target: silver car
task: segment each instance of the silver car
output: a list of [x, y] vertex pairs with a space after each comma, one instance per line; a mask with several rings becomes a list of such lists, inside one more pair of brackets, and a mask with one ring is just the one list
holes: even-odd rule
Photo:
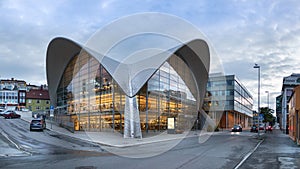
[[42, 132], [45, 128], [46, 130], [46, 123], [44, 119], [42, 118], [38, 118], [36, 119], [32, 119], [30, 125], [30, 131], [37, 130], [41, 130]]

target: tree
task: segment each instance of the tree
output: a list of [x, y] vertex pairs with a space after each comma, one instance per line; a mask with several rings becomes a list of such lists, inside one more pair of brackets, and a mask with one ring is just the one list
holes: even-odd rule
[[276, 117], [273, 116], [274, 110], [267, 107], [261, 107], [260, 110], [260, 114], [263, 114], [264, 118], [263, 123], [265, 123], [269, 122], [271, 126], [272, 124], [272, 127], [275, 123]]

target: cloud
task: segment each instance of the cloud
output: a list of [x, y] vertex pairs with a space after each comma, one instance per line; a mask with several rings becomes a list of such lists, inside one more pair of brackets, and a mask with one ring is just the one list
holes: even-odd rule
[[[29, 82], [46, 83], [45, 66], [46, 48], [51, 39], [58, 36], [67, 37], [81, 43], [85, 43], [91, 35], [104, 25], [120, 17], [139, 12], [162, 12], [172, 14], [185, 19], [199, 28], [209, 39], [224, 66], [225, 74], [236, 74], [254, 96], [257, 91], [257, 71], [253, 69], [254, 62], [261, 65], [263, 86], [265, 90], [280, 92], [281, 88], [282, 78], [294, 72], [299, 72], [300, 52], [300, 15], [299, 11], [300, 2], [296, 1], [229, 1], [174, 1], [170, 2], [166, 1], [117, 1], [113, 0], [101, 1], [72, 1], [66, 0], [55, 2], [49, 0], [43, 1], [19, 0], [0, 1], [1, 26], [0, 31], [0, 77], [9, 78], [13, 77], [23, 79]], [[270, 100], [276, 100], [272, 94]]]

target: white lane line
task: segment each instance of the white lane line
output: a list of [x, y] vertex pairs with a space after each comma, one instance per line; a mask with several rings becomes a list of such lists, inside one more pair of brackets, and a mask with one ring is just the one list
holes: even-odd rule
[[1, 135], [2, 135], [10, 142], [18, 149], [20, 150], [20, 147], [14, 142], [9, 138], [7, 134], [1, 131]]
[[6, 133], [2, 131], [1, 130], [1, 135], [2, 135], [10, 142], [19, 150], [29, 155], [33, 155], [31, 153], [26, 151], [22, 149], [21, 148], [20, 146], [10, 139]]
[[260, 141], [253, 150], [248, 153], [242, 160], [243, 161], [238, 162], [240, 163], [233, 169], [237, 169], [250, 157], [256, 150], [264, 140], [264, 139]]

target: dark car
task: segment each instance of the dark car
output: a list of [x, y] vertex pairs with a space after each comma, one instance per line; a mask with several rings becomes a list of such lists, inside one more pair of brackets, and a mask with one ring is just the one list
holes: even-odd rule
[[264, 125], [260, 125], [259, 128], [259, 130], [265, 130], [265, 126]]
[[242, 127], [239, 125], [234, 125], [232, 128], [232, 132], [242, 132]]
[[255, 125], [253, 125], [250, 130], [250, 132], [258, 132], [258, 127]]
[[15, 118], [19, 118], [22, 116], [18, 114], [14, 111], [10, 110], [11, 111], [8, 111], [5, 113], [3, 115], [4, 118], [9, 119]]
[[46, 129], [46, 123], [44, 119], [40, 118], [38, 119], [32, 119], [30, 125], [30, 131], [37, 130], [41, 130], [41, 131], [45, 129]]
[[267, 128], [266, 126], [266, 131], [272, 131], [272, 126], [268, 126]]
[[7, 114], [11, 112], [15, 112], [12, 110], [2, 110], [4, 111], [0, 111], [0, 116], [4, 116], [4, 114]]

